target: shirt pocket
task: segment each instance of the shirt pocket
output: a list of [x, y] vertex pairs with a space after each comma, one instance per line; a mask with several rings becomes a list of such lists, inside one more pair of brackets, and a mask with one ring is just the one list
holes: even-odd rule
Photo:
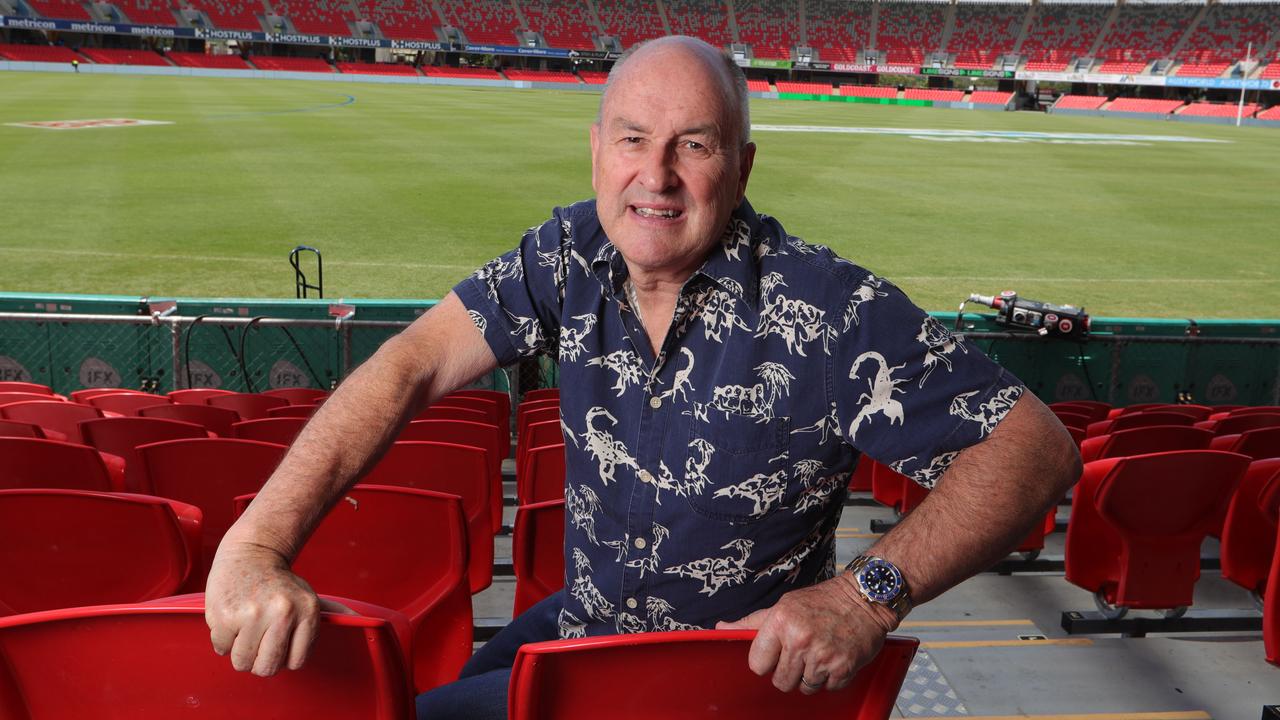
[[710, 519], [738, 524], [758, 521], [781, 507], [787, 494], [790, 477], [789, 465], [790, 418], [739, 414], [712, 410], [707, 422], [693, 422], [690, 429], [690, 455], [684, 471], [684, 479], [689, 491], [685, 499], [695, 512]]

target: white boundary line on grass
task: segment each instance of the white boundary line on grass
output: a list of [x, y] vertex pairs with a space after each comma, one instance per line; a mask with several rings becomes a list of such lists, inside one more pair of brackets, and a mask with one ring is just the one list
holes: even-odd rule
[[867, 127], [753, 124], [752, 131], [888, 135], [913, 137], [919, 139], [935, 139], [987, 141], [1074, 143], [1092, 142], [1109, 144], [1126, 143], [1231, 143], [1225, 140], [1172, 135], [1143, 135], [1088, 133], [1064, 133], [1021, 131]]

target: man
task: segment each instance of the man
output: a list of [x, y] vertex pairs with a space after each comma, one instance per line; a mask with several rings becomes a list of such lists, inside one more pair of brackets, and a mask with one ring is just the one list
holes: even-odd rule
[[[207, 613], [214, 647], [240, 669], [264, 675], [301, 666], [315, 631], [317, 600], [304, 581], [288, 572], [289, 562], [329, 506], [377, 457], [417, 408], [412, 398], [432, 400], [496, 367], [546, 349], [558, 353], [567, 466], [566, 588], [523, 614], [472, 659], [459, 682], [419, 697], [418, 717], [505, 717], [506, 676], [521, 642], [593, 634], [701, 627], [758, 628], [749, 665], [784, 691], [817, 692], [846, 686], [909, 611], [1006, 554], [1077, 477], [1075, 446], [1047, 409], [1003, 370], [946, 332], [887, 282], [821, 248], [788, 236], [777, 221], [755, 213], [744, 197], [756, 150], [750, 142], [745, 78], [722, 53], [701, 41], [677, 37], [648, 42], [615, 67], [590, 134], [595, 200], [556, 210], [553, 219], [527, 232], [518, 249], [489, 263], [354, 373], [315, 416], [258, 498], [222, 542], [208, 582]], [[936, 490], [846, 573], [834, 568], [834, 539], [847, 477], [861, 450]]]

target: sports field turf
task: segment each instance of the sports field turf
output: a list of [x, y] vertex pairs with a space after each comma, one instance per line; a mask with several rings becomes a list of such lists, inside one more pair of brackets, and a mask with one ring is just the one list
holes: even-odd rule
[[[194, 296], [292, 296], [292, 274], [285, 257], [295, 244], [312, 244], [324, 251], [327, 295], [338, 297], [438, 297], [475, 266], [514, 245], [523, 229], [547, 218], [550, 207], [590, 196], [587, 130], [599, 96], [587, 93], [256, 80], [52, 74], [0, 72], [0, 290]], [[748, 194], [757, 209], [780, 217], [792, 233], [834, 249], [896, 282], [928, 309], [952, 309], [969, 293], [1015, 289], [1028, 298], [1085, 305], [1094, 316], [1280, 317], [1280, 130], [1144, 121], [762, 100], [753, 102], [754, 124], [1176, 136], [1221, 141], [1212, 143], [1129, 141], [1135, 144], [967, 141], [898, 135], [756, 131], [759, 154]], [[172, 125], [64, 131], [9, 127], [3, 123], [117, 117], [167, 121]]]

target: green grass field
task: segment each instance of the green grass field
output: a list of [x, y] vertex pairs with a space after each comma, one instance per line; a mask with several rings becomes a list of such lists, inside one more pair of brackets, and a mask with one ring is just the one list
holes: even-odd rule
[[[439, 297], [475, 266], [514, 245], [523, 229], [546, 218], [551, 207], [590, 196], [587, 130], [599, 96], [585, 93], [254, 80], [55, 74], [0, 72], [0, 291], [286, 297], [294, 291], [286, 253], [297, 244], [312, 244], [324, 251], [327, 294], [336, 297]], [[779, 217], [795, 235], [823, 244], [897, 282], [927, 309], [953, 309], [967, 294], [1013, 288], [1029, 298], [1085, 305], [1093, 315], [1156, 317], [1280, 317], [1280, 130], [1041, 115], [762, 100], [752, 103], [756, 124], [1159, 135], [1227, 141], [1218, 143], [1150, 142], [1128, 145], [940, 141], [893, 135], [756, 131], [759, 154], [748, 195], [757, 209]], [[9, 127], [3, 123], [115, 117], [168, 121], [172, 125], [64, 131]]]

